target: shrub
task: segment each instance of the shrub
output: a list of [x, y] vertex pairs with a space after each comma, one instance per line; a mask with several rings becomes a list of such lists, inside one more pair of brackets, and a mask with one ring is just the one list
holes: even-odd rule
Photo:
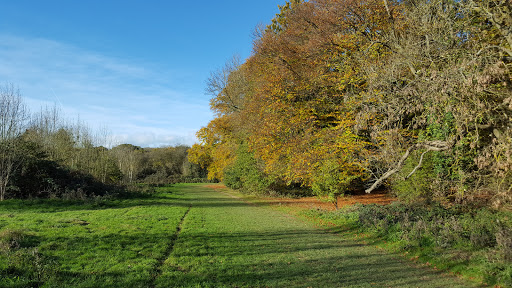
[[437, 189], [436, 182], [439, 182], [439, 180], [434, 172], [434, 167], [431, 153], [425, 154], [422, 164], [422, 168], [418, 170], [407, 179], [405, 179], [408, 175], [417, 165], [420, 159], [421, 151], [414, 151], [407, 161], [405, 163], [403, 168], [397, 175], [393, 177], [392, 184], [392, 191], [397, 198], [404, 202], [410, 203], [420, 201], [428, 202], [432, 200], [434, 189]]
[[269, 189], [274, 183], [269, 176], [264, 173], [261, 163], [254, 157], [254, 153], [250, 151], [246, 144], [241, 144], [238, 149], [236, 155], [236, 159], [233, 164], [233, 165], [226, 169], [224, 173], [224, 181], [225, 185], [233, 189], [240, 189], [242, 192], [263, 195], [261, 194], [266, 194]]
[[360, 179], [360, 175], [355, 175], [350, 171], [340, 169], [338, 162], [334, 160], [326, 160], [315, 174], [312, 185], [312, 190], [314, 194], [321, 196], [327, 196], [329, 201], [338, 209], [338, 197], [344, 195], [354, 185], [356, 181]]
[[[440, 261], [461, 261], [456, 257], [463, 257], [464, 261], [472, 261], [472, 265], [477, 266], [488, 283], [498, 283], [512, 286], [512, 224], [510, 220], [510, 213], [491, 210], [483, 208], [477, 209], [466, 206], [455, 206], [448, 208], [438, 204], [424, 205], [395, 202], [389, 205], [383, 206], [374, 204], [354, 206], [352, 213], [357, 213], [357, 225], [361, 230], [371, 232], [380, 237], [398, 244], [402, 249], [415, 250], [420, 250], [422, 255], [427, 255], [432, 252], [432, 257]], [[464, 256], [443, 256], [443, 252], [449, 252], [458, 251], [455, 255], [466, 255]]]

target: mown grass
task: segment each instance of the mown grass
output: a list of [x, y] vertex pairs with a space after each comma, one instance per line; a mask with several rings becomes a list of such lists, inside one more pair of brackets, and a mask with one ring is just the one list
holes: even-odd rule
[[302, 211], [302, 216], [321, 225], [328, 227], [343, 227], [355, 235], [362, 236], [367, 242], [393, 252], [401, 254], [412, 260], [427, 264], [438, 269], [454, 273], [475, 281], [498, 287], [512, 287], [512, 244], [510, 218], [510, 213], [486, 210], [486, 209], [471, 210], [456, 208], [446, 208], [439, 206], [423, 206], [395, 203], [389, 206], [369, 205], [358, 205], [335, 211], [322, 211], [316, 210]]
[[227, 188], [223, 193], [201, 186], [193, 186], [179, 186], [182, 191], [196, 199], [192, 204], [192, 208], [183, 223], [183, 227], [172, 252], [162, 268], [162, 275], [156, 279], [156, 287], [473, 287], [478, 285], [470, 283], [464, 283], [453, 277], [448, 277], [432, 269], [418, 267], [407, 261], [402, 261], [380, 249], [366, 245], [361, 241], [348, 236], [321, 229], [309, 222], [300, 220], [287, 214], [263, 206], [250, 204], [234, 197], [235, 193]]
[[319, 228], [312, 223], [260, 205], [249, 204], [237, 197], [232, 190], [211, 189], [212, 185], [198, 184], [181, 184], [170, 187], [161, 187], [154, 195], [130, 199], [83, 203], [52, 200], [36, 201], [11, 200], [0, 203], [0, 287], [474, 287], [473, 283], [465, 283], [454, 277], [449, 277], [429, 268], [420, 268], [350, 236]]
[[187, 200], [176, 190], [171, 193], [162, 188], [161, 192], [150, 197], [84, 203], [80, 202], [53, 200], [35, 200], [31, 201], [11, 200], [0, 202], [0, 287], [148, 287], [154, 281], [156, 268], [167, 251], [178, 224], [189, 207]]

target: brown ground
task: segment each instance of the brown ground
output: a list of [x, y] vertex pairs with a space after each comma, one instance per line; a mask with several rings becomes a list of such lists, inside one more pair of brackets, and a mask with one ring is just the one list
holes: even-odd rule
[[[283, 205], [311, 209], [331, 210], [335, 210], [335, 206], [331, 203], [323, 200], [318, 197], [305, 197], [296, 199], [290, 198], [259, 197], [258, 197], [257, 203], [269, 205]], [[383, 192], [374, 192], [376, 193], [357, 195], [349, 195], [338, 198], [338, 207], [340, 208], [344, 206], [351, 205], [358, 203], [365, 204], [378, 204], [385, 205], [397, 200]], [[209, 185], [206, 187], [222, 190], [228, 189], [222, 184], [215, 184], [213, 185]]]

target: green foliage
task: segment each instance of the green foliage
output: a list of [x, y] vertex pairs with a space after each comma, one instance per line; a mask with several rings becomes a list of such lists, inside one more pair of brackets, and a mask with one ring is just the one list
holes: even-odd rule
[[253, 152], [249, 151], [247, 145], [243, 144], [239, 146], [236, 155], [236, 159], [232, 166], [226, 169], [224, 176], [224, 181], [225, 185], [233, 189], [240, 189], [246, 193], [263, 194], [267, 193], [272, 183], [269, 177], [263, 172], [261, 163], [255, 157]]
[[349, 189], [353, 189], [355, 183], [359, 178], [359, 176], [350, 174], [346, 171], [343, 171], [335, 160], [325, 160], [320, 168], [316, 172], [311, 186], [314, 194], [320, 196], [327, 196], [330, 202], [332, 202], [338, 209], [337, 201], [339, 196], [343, 196]]
[[[465, 162], [455, 160], [462, 157], [451, 151], [431, 151], [417, 150], [412, 153], [405, 163], [401, 171], [393, 178], [392, 185], [392, 191], [400, 200], [411, 203], [416, 201], [420, 202], [424, 201], [429, 202], [436, 200], [442, 201], [449, 199], [457, 198], [457, 193], [464, 190], [464, 176], [463, 171], [468, 167]], [[433, 116], [428, 118], [426, 128], [419, 131], [418, 142], [439, 140], [442, 141], [448, 141], [456, 136], [453, 114], [448, 112], [440, 120]], [[459, 154], [466, 153], [466, 147], [459, 145]], [[411, 176], [410, 174], [420, 162], [421, 160], [421, 166]]]
[[[150, 148], [139, 149], [141, 151], [134, 156], [135, 167], [133, 172], [134, 176], [132, 181], [138, 181], [150, 184], [171, 184], [179, 182], [181, 178], [186, 183], [192, 181], [189, 179], [195, 179], [204, 178], [204, 180], [198, 180], [194, 182], [202, 182], [206, 181], [206, 169], [201, 168], [198, 164], [191, 163], [188, 159], [188, 151], [190, 147], [181, 145], [174, 147]], [[117, 158], [122, 160], [123, 153]]]
[[[443, 118], [438, 120], [431, 116], [428, 120], [429, 124], [424, 131], [420, 131], [418, 139], [421, 141], [424, 140], [436, 140], [449, 141], [451, 138], [456, 137], [457, 132], [455, 128], [454, 117], [452, 113], [448, 112], [444, 116]], [[432, 153], [430, 159], [432, 168], [430, 167], [438, 179], [452, 180], [458, 178], [457, 171], [459, 170], [454, 165], [454, 160], [453, 156], [446, 153]], [[438, 187], [442, 189], [443, 187]]]
[[424, 155], [423, 163], [421, 169], [419, 169], [407, 179], [404, 178], [415, 168], [419, 161], [421, 151], [415, 151], [406, 161], [401, 171], [393, 178], [392, 185], [392, 193], [402, 201], [409, 203], [427, 201], [425, 202], [430, 202], [433, 198], [434, 191], [436, 191], [437, 175], [434, 170], [434, 166], [432, 158], [434, 153], [430, 152]]
[[[20, 153], [23, 153], [24, 160], [11, 177], [10, 186], [8, 185], [7, 196], [11, 198], [32, 198], [37, 197], [46, 198], [61, 197], [82, 198], [95, 195], [97, 196], [120, 191], [119, 187], [111, 184], [117, 182], [111, 178], [105, 183], [89, 174], [74, 170], [71, 170], [55, 161], [50, 161], [46, 150], [38, 143], [21, 139], [19, 141]], [[120, 174], [116, 166], [111, 166], [110, 170], [105, 171], [110, 178]]]
[[187, 160], [187, 146], [146, 149], [127, 144], [123, 144], [111, 149], [100, 147], [87, 146], [79, 147], [73, 140], [73, 132], [62, 127], [54, 132], [45, 130], [39, 127], [27, 131], [16, 140], [16, 152], [11, 152], [12, 156], [21, 159], [20, 163], [11, 173], [5, 196], [12, 198], [49, 198], [82, 199], [109, 194], [125, 193], [125, 188], [119, 184], [131, 184], [137, 180], [152, 184], [169, 184], [181, 182], [204, 182], [206, 178], [205, 171]]

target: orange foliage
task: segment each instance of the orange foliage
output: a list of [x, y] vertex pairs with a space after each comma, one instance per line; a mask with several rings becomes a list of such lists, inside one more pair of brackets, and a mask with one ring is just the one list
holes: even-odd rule
[[[202, 148], [192, 148], [197, 152], [194, 159], [204, 158], [209, 167], [210, 176], [222, 179], [222, 171], [234, 161], [237, 143], [245, 142], [265, 164], [265, 173], [289, 183], [298, 183], [311, 186], [324, 162], [335, 163], [336, 169], [351, 179], [365, 177], [366, 159], [362, 156], [368, 145], [367, 141], [359, 135], [356, 129], [356, 113], [363, 100], [362, 95], [367, 89], [364, 63], [376, 62], [387, 53], [376, 39], [381, 31], [392, 24], [385, 6], [381, 0], [358, 1], [350, 0], [317, 0], [308, 2], [294, 1], [292, 5], [281, 6], [281, 12], [254, 43], [254, 54], [235, 73], [243, 73], [245, 88], [227, 91], [243, 91], [243, 105], [237, 105], [244, 108], [228, 111], [217, 109], [218, 115], [207, 127], [197, 133], [202, 142]], [[222, 92], [212, 100], [216, 107], [224, 107], [227, 97]], [[370, 120], [379, 118], [369, 115]]]
[[310, 185], [318, 168], [328, 159], [335, 159], [341, 170], [347, 170], [359, 177], [364, 177], [365, 159], [359, 156], [367, 144], [354, 130], [356, 109], [362, 101], [360, 95], [366, 88], [365, 77], [360, 64], [382, 55], [380, 44], [373, 42], [380, 30], [389, 25], [389, 18], [382, 1], [350, 1], [346, 0], [328, 1], [318, 0], [295, 5], [292, 11], [287, 14], [286, 28], [277, 32], [268, 29], [255, 44], [255, 54], [247, 62], [250, 77], [253, 84], [253, 96], [248, 102], [243, 113], [248, 114], [250, 136], [249, 143], [256, 153], [266, 164], [266, 172], [282, 178], [288, 182], [294, 182]]
[[197, 132], [197, 135], [201, 142], [201, 144], [195, 144], [189, 151], [189, 161], [200, 165], [204, 168], [208, 168], [208, 179], [215, 179], [222, 180], [223, 178], [224, 169], [234, 162], [234, 153], [236, 150], [237, 145], [232, 141], [232, 133], [233, 129], [230, 121], [232, 117], [228, 116], [219, 116], [211, 121], [206, 127], [204, 127]]

